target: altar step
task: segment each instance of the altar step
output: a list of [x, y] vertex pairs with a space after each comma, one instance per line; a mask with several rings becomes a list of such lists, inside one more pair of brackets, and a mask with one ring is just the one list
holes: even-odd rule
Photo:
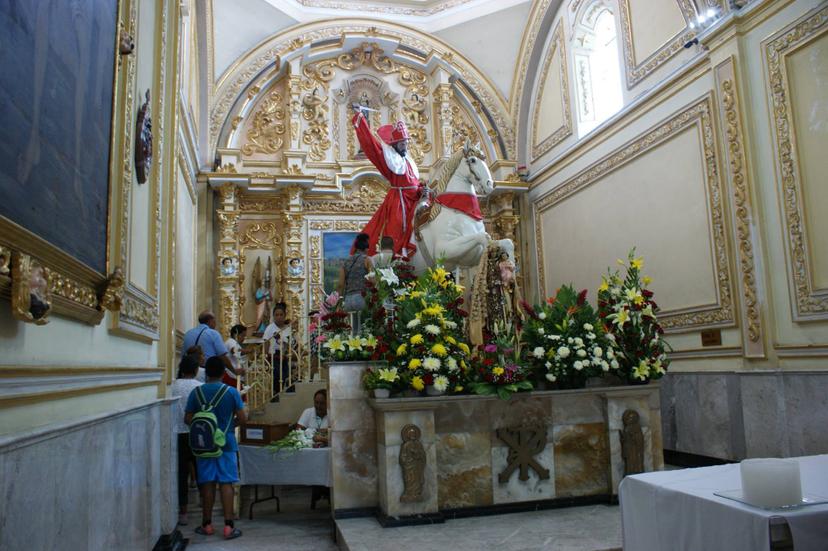
[[286, 391], [278, 394], [275, 401], [266, 404], [263, 412], [250, 412], [250, 421], [259, 424], [287, 424], [296, 423], [304, 410], [313, 406], [313, 396], [319, 389], [327, 389], [327, 381], [315, 381], [311, 382], [297, 382], [291, 388], [294, 392]]

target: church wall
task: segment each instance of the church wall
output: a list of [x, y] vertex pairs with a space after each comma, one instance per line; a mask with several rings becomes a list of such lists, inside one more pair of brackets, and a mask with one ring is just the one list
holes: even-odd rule
[[[174, 336], [173, 257], [170, 246], [174, 230], [175, 168], [176, 70], [179, 6], [177, 0], [119, 1], [119, 22], [135, 42], [135, 52], [118, 58], [115, 80], [106, 271], [99, 286], [78, 287], [82, 299], [72, 293], [76, 282], [71, 279], [58, 289], [58, 279], [50, 279], [54, 299], [58, 292], [64, 305], [72, 300], [76, 302], [52, 312], [46, 325], [28, 324], [13, 318], [5, 298], [0, 307], [0, 440], [1, 548], [93, 548], [146, 549], [175, 526], [174, 496], [170, 493], [175, 451], [171, 443], [169, 405], [160, 400], [172, 369], [170, 349]], [[153, 138], [153, 161], [145, 183], [137, 183], [134, 159], [136, 117], [149, 88]], [[102, 293], [116, 268], [122, 269], [125, 283], [118, 296], [116, 285], [110, 284], [121, 304], [104, 304]]]
[[[662, 389], [662, 412], [665, 449], [729, 459], [766, 455], [798, 455], [828, 452], [828, 437], [818, 429], [828, 418], [824, 389], [828, 381], [828, 316], [825, 290], [825, 227], [820, 214], [828, 207], [818, 174], [825, 174], [824, 157], [816, 152], [825, 139], [824, 122], [826, 7], [818, 2], [756, 2], [745, 13], [701, 38], [709, 52], [681, 51], [629, 88], [630, 66], [626, 66], [625, 108], [580, 142], [572, 135], [534, 159], [531, 130], [522, 144], [531, 175], [530, 204], [534, 213], [535, 251], [539, 269], [533, 296], [546, 296], [565, 282], [588, 288], [593, 298], [601, 274], [634, 244], [642, 255], [674, 349], [673, 362]], [[784, 121], [772, 115], [777, 100], [770, 86], [790, 86]], [[798, 38], [778, 63], [767, 53], [772, 44], [782, 49], [791, 30]], [[702, 346], [702, 330], [721, 332], [721, 345]], [[637, 51], [654, 49], [653, 35], [631, 40]], [[630, 0], [633, 34], [645, 2]], [[656, 9], [648, 20], [647, 28], [669, 28], [670, 13], [660, 26]], [[793, 161], [787, 162], [788, 143], [792, 144]], [[547, 119], [538, 126], [544, 129], [557, 122]], [[782, 131], [788, 124], [792, 130], [789, 139]]]

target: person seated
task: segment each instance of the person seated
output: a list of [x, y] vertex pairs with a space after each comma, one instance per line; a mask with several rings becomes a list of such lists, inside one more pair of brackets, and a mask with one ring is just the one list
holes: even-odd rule
[[310, 428], [314, 429], [315, 433], [313, 437], [314, 447], [324, 447], [328, 445], [328, 435], [329, 421], [327, 415], [327, 395], [326, 390], [320, 389], [314, 395], [314, 406], [304, 410], [299, 419], [296, 425], [297, 429], [304, 430]]

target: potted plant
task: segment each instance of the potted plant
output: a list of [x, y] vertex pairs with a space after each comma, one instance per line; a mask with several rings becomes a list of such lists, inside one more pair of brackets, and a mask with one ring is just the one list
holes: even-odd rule
[[363, 377], [363, 385], [365, 389], [372, 392], [375, 398], [388, 398], [392, 390], [394, 390], [399, 386], [400, 380], [400, 376], [396, 367], [388, 367], [384, 368], [379, 368], [375, 370], [368, 368]]

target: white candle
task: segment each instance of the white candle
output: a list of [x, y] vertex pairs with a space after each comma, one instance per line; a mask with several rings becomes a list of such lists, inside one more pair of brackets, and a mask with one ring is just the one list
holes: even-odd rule
[[802, 499], [802, 490], [800, 476], [799, 464], [796, 460], [780, 459], [748, 459], [741, 462], [740, 467], [743, 497], [748, 503], [762, 507], [777, 507], [798, 504]]

